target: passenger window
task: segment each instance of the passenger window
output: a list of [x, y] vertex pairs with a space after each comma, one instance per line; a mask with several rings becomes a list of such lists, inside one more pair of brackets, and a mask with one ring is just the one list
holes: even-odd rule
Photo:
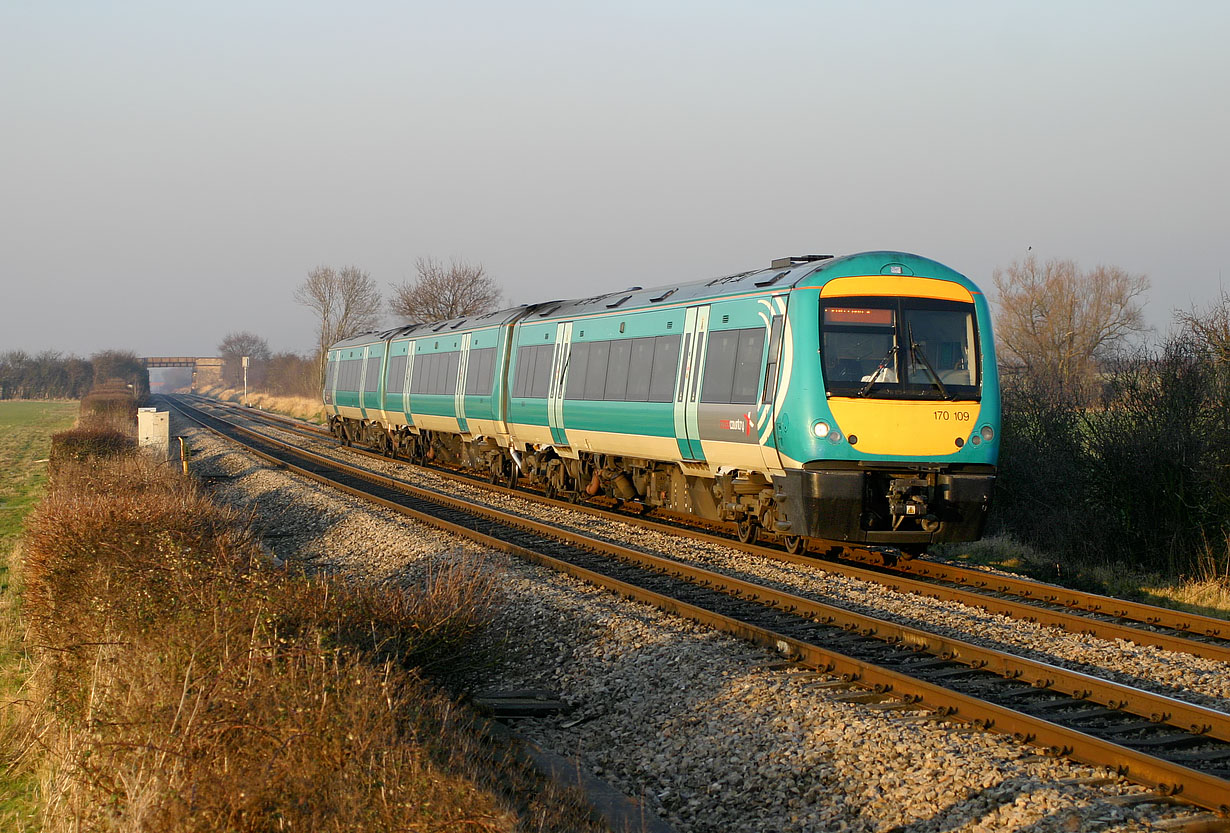
[[575, 400], [584, 398], [587, 365], [590, 345], [589, 343], [572, 344], [569, 360], [569, 364], [566, 388], [566, 398]]
[[658, 336], [654, 338], [653, 361], [650, 382], [649, 401], [658, 402], [670, 402], [674, 396], [676, 374], [679, 364], [681, 337], [677, 334], [666, 336]]
[[738, 404], [755, 404], [763, 358], [764, 332], [761, 328], [747, 328], [739, 331], [737, 354], [735, 362], [734, 375], [730, 402]]
[[732, 401], [731, 396], [739, 338], [739, 330], [726, 330], [724, 331], [710, 331], [708, 341], [708, 352], [705, 358], [704, 376], [701, 391], [701, 401], [709, 403], [728, 403]]
[[600, 400], [604, 399], [608, 361], [610, 350], [610, 342], [595, 342], [590, 344], [590, 353], [587, 365], [585, 394], [584, 398], [588, 400]]
[[629, 367], [631, 356], [631, 339], [621, 339], [611, 343], [608, 365], [608, 370], [604, 396], [605, 400], [621, 401], [625, 400], [628, 385]]
[[[654, 353], [655, 339], [651, 337], [644, 337], [631, 340], [631, 349], [626, 396], [627, 401], [647, 401], [649, 397], [652, 371], [654, 363]], [[673, 367], [669, 376], [673, 379]]]

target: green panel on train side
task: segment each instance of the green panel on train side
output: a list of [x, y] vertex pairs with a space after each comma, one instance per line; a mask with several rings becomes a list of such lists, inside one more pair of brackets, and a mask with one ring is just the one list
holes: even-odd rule
[[509, 422], [513, 423], [543, 426], [548, 426], [548, 405], [546, 399], [514, 398], [510, 400], [509, 415]]
[[488, 420], [495, 419], [494, 406], [494, 397], [489, 395], [480, 395], [466, 394], [464, 398], [464, 406], [467, 419], [473, 419]]
[[455, 400], [453, 394], [412, 394], [414, 413], [424, 415], [456, 417]]
[[335, 402], [338, 407], [344, 407], [359, 408], [359, 394], [355, 391], [343, 391], [339, 390], [336, 395]]
[[674, 435], [674, 403], [570, 400], [564, 400], [563, 415], [565, 430], [597, 431], [645, 436], [668, 437]]

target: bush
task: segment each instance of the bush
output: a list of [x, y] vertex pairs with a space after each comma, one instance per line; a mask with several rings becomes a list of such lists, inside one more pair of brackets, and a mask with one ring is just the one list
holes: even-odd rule
[[1101, 400], [1083, 405], [1045, 380], [1018, 378], [1005, 384], [1002, 461], [992, 526], [1056, 556], [1129, 565], [1180, 576], [1217, 570], [1227, 557], [1224, 547], [1230, 527], [1230, 416], [1226, 365], [1182, 335], [1170, 340], [1157, 352], [1120, 360], [1105, 367]]
[[135, 442], [126, 434], [107, 427], [88, 427], [72, 429], [52, 435], [49, 462], [49, 472], [53, 475], [67, 464], [74, 463], [79, 464], [94, 459], [103, 459], [131, 453], [135, 448]]

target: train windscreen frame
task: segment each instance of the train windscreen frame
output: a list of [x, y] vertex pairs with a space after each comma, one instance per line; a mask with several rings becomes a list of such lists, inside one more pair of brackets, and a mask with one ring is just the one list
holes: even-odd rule
[[903, 296], [822, 297], [820, 304], [820, 361], [828, 396], [933, 400], [980, 400], [981, 388], [978, 330], [974, 304], [966, 302]]

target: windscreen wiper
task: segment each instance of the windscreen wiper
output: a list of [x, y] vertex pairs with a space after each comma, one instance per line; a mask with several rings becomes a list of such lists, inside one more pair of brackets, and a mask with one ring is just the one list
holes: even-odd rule
[[865, 397], [879, 379], [880, 375], [885, 369], [898, 351], [899, 346], [894, 344], [872, 374], [864, 386], [858, 391], [858, 396]]
[[941, 380], [918, 343], [914, 341], [912, 333], [912, 324], [907, 324], [907, 333], [910, 344], [911, 353], [922, 365], [940, 392], [942, 397], [947, 400], [952, 398]]

